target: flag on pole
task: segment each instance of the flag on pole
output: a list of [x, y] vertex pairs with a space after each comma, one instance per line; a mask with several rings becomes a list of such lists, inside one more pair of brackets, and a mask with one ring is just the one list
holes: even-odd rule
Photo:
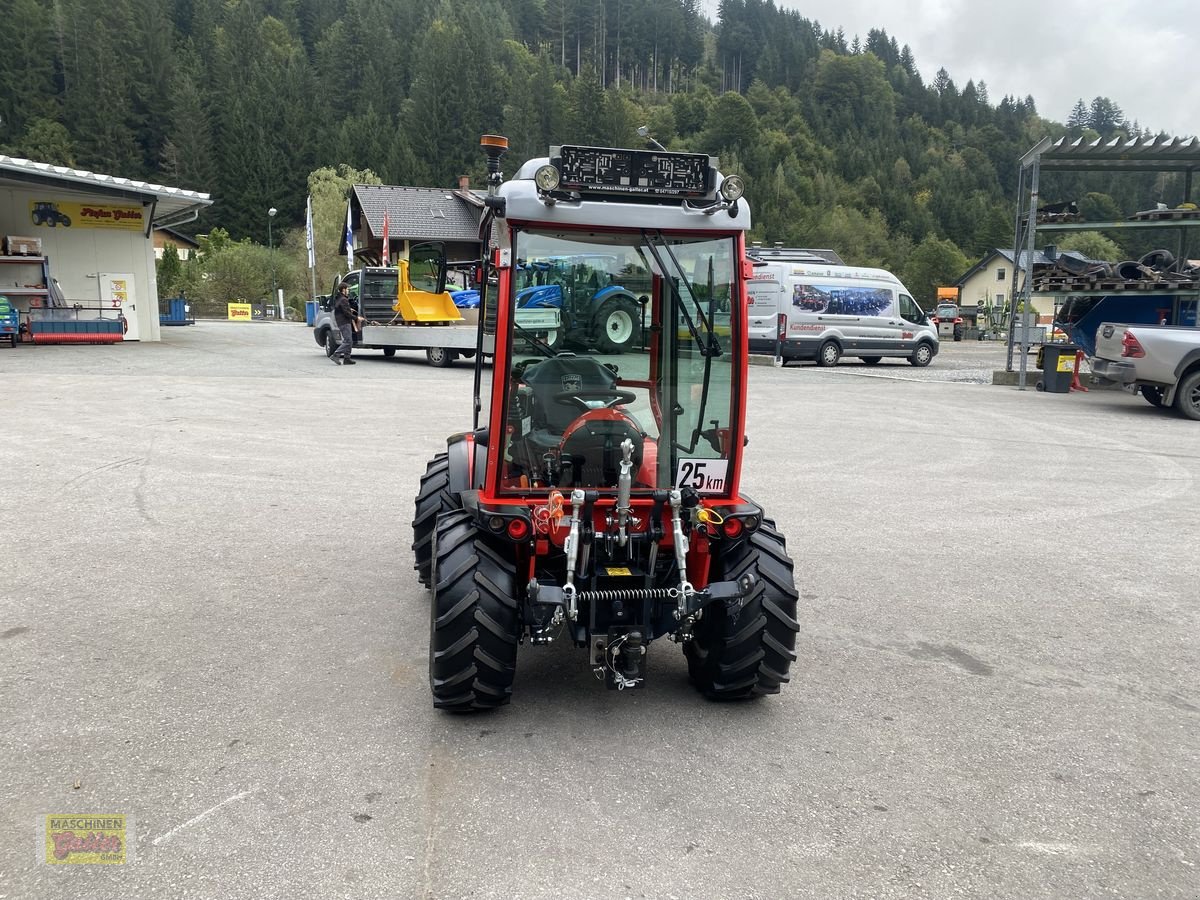
[[308, 267], [310, 270], [315, 268], [315, 249], [314, 234], [311, 201], [311, 195], [308, 195], [306, 202], [306, 246], [308, 262]]
[[382, 238], [382, 257], [381, 264], [385, 266], [389, 265], [390, 250], [389, 239], [389, 215], [386, 210], [383, 217]]
[[348, 270], [354, 269], [353, 252], [353, 239], [350, 204], [348, 199], [346, 224], [345, 229], [345, 251], [347, 259]]

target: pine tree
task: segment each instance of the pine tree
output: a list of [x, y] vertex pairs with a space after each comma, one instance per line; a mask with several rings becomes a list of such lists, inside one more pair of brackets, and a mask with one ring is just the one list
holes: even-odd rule
[[1073, 108], [1067, 119], [1066, 124], [1070, 129], [1081, 129], [1088, 126], [1090, 121], [1088, 108], [1081, 97], [1076, 103]]
[[35, 0], [0, 0], [0, 21], [3, 25], [5, 36], [0, 54], [0, 144], [21, 138], [33, 120], [56, 118], [58, 112], [54, 89], [54, 62], [50, 50], [53, 45], [51, 23], [46, 13]]
[[194, 54], [185, 52], [181, 55], [178, 68], [172, 79], [167, 133], [161, 154], [161, 171], [165, 182], [172, 185], [212, 193], [216, 191], [214, 152], [212, 130], [199, 82], [200, 62]]

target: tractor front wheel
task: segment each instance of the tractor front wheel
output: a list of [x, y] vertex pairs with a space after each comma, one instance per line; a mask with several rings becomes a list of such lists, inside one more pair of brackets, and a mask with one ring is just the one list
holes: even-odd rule
[[434, 532], [437, 518], [440, 514], [454, 511], [461, 508], [457, 497], [450, 489], [448, 453], [439, 453], [429, 462], [425, 473], [421, 478], [419, 492], [415, 500], [415, 515], [412, 523], [414, 564], [420, 581], [425, 587], [430, 587]]
[[735, 544], [724, 549], [713, 561], [717, 579], [735, 580], [750, 572], [757, 581], [739, 611], [733, 613], [721, 601], [708, 605], [694, 628], [693, 639], [684, 646], [691, 678], [699, 690], [712, 700], [741, 700], [779, 692], [781, 684], [789, 681], [789, 669], [796, 658], [795, 643], [799, 626], [796, 617], [798, 594], [794, 585], [793, 562], [787, 553], [785, 541], [771, 520], [764, 520], [759, 529]]
[[510, 701], [521, 629], [518, 605], [514, 595], [514, 573], [510, 562], [485, 542], [484, 537], [468, 511], [455, 511], [438, 517], [433, 547], [430, 659], [430, 682], [435, 708], [464, 712], [500, 707]]
[[604, 353], [620, 353], [630, 349], [636, 345], [639, 332], [639, 312], [633, 300], [625, 297], [620, 297], [606, 302], [598, 312], [596, 344], [597, 349]]

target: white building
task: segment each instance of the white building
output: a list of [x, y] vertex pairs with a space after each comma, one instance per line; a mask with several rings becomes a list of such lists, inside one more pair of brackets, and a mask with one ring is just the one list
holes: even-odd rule
[[80, 317], [123, 318], [126, 340], [159, 341], [160, 335], [153, 232], [192, 221], [211, 201], [208, 194], [0, 155], [0, 294], [8, 297], [20, 311], [22, 323], [46, 317], [46, 310], [57, 303], [52, 283], [56, 281], [65, 305], [54, 314], [60, 318]]

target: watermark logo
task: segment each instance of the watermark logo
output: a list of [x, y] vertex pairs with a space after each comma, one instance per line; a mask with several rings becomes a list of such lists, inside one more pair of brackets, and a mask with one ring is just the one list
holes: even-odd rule
[[45, 816], [45, 862], [50, 865], [118, 865], [127, 862], [127, 824], [125, 815], [49, 815]]

